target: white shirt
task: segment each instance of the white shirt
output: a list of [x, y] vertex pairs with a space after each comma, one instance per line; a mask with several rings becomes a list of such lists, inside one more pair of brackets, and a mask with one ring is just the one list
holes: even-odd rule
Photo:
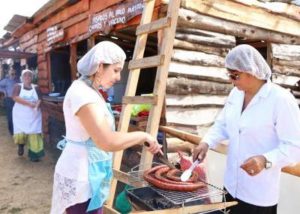
[[[229, 139], [228, 151], [224, 185], [232, 196], [248, 203], [260, 206], [272, 206], [278, 203], [279, 195], [279, 188], [281, 167], [300, 161], [300, 115], [299, 108], [294, 98], [291, 93], [279, 86], [270, 82], [266, 82], [252, 99], [244, 111], [242, 112], [244, 93], [236, 88], [232, 90], [224, 107], [214, 124], [202, 141], [208, 143], [209, 147], [213, 147], [222, 140]], [[250, 176], [239, 167], [245, 160], [256, 155], [264, 155], [268, 160], [272, 162], [272, 168], [265, 169], [255, 176]]]

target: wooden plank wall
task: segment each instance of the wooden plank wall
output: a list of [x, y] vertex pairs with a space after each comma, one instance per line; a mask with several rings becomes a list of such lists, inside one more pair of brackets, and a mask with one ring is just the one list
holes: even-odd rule
[[[166, 117], [168, 125], [196, 134], [203, 136], [208, 129], [213, 123], [217, 115], [222, 108], [229, 92], [233, 87], [229, 82], [224, 65], [224, 59], [228, 51], [236, 45], [236, 38], [241, 36], [255, 40], [265, 40], [269, 46], [270, 54], [268, 60], [273, 71], [273, 81], [291, 90], [300, 103], [300, 70], [300, 49], [298, 37], [291, 37], [278, 33], [274, 37], [270, 37], [270, 31], [239, 23], [235, 23], [221, 19], [205, 15], [185, 8], [180, 8], [179, 19], [174, 46], [172, 62], [170, 66], [167, 88], [166, 102], [167, 108]], [[211, 28], [206, 24], [207, 20], [211, 24]], [[277, 45], [278, 40], [285, 44]], [[299, 45], [289, 45], [293, 43]], [[251, 34], [248, 32], [256, 32]]]
[[274, 44], [271, 45], [271, 64], [273, 73], [272, 80], [276, 83], [286, 88], [290, 89], [296, 98], [300, 107], [300, 45]]
[[236, 41], [234, 36], [202, 30], [195, 28], [189, 27], [179, 23], [176, 34], [174, 45], [173, 55], [169, 70], [166, 102], [167, 108], [166, 116], [168, 124], [177, 128], [202, 135], [206, 132], [208, 127], [211, 126], [216, 116], [224, 104], [226, 97], [232, 88], [227, 76], [224, 66], [224, 59], [229, 49], [236, 45]]

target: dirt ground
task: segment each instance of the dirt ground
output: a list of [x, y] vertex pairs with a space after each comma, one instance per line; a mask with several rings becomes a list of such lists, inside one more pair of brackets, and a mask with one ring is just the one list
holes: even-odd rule
[[53, 181], [52, 180], [54, 170], [55, 162], [54, 158], [46, 151], [46, 156], [39, 162], [33, 162], [29, 161], [26, 149], [23, 157], [19, 157], [17, 154], [17, 148], [7, 130], [6, 118], [3, 114], [3, 110], [0, 111], [0, 214], [44, 214], [49, 213], [51, 203], [52, 185]]

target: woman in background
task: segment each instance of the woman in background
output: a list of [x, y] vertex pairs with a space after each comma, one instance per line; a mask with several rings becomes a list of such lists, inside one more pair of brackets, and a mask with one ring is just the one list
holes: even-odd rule
[[78, 72], [82, 75], [80, 79], [74, 81], [68, 90], [64, 99], [63, 108], [66, 127], [66, 135], [65, 139], [59, 142], [59, 147], [64, 148], [55, 168], [51, 214], [61, 214], [65, 212], [68, 214], [101, 214], [103, 206], [110, 192], [110, 182], [112, 175], [112, 152], [120, 151], [137, 144], [141, 144], [145, 142], [149, 143], [149, 151], [156, 154], [161, 148], [156, 139], [147, 133], [143, 132], [137, 132], [123, 133], [115, 131], [114, 117], [111, 110], [98, 90], [100, 87], [107, 89], [113, 86], [116, 82], [120, 80], [120, 75], [123, 68], [126, 56], [123, 50], [118, 46], [111, 42], [105, 41], [97, 44], [79, 60], [77, 66]]
[[28, 149], [28, 156], [32, 162], [36, 162], [40, 160], [40, 158], [44, 156], [44, 145], [42, 135], [42, 117], [40, 107], [39, 89], [36, 85], [32, 84], [33, 74], [32, 70], [24, 69], [21, 74], [21, 83], [15, 85], [13, 92], [13, 99], [15, 102], [13, 109], [14, 138], [15, 143], [18, 145], [18, 155], [22, 156], [24, 152], [24, 146], [27, 145]]
[[4, 103], [8, 125], [8, 129], [11, 135], [13, 135], [13, 127], [12, 114], [12, 110], [14, 105], [14, 101], [12, 97], [13, 93], [14, 85], [19, 82], [16, 77], [16, 72], [14, 69], [10, 69], [8, 73], [8, 76], [1, 80], [0, 83], [0, 91], [3, 91], [5, 96], [4, 99]]

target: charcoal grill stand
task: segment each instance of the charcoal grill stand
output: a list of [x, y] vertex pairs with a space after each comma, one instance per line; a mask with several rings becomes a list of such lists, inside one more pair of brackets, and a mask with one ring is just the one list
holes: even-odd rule
[[[235, 201], [231, 202], [221, 202], [206, 204], [195, 205], [189, 206], [185, 206], [173, 208], [158, 210], [150, 211], [138, 210], [131, 213], [135, 213], [140, 214], [146, 213], [161, 214], [169, 214], [167, 213], [174, 214], [200, 213], [207, 212], [217, 210], [223, 210], [229, 207], [236, 205], [238, 203]], [[148, 183], [134, 176], [131, 175], [133, 174], [123, 172], [119, 170], [114, 170], [114, 175], [118, 180], [122, 182], [130, 185], [137, 188], [140, 187], [145, 187], [149, 185]], [[104, 213], [107, 214], [114, 214], [118, 213], [117, 211], [113, 209], [109, 209], [106, 205], [104, 208]]]

